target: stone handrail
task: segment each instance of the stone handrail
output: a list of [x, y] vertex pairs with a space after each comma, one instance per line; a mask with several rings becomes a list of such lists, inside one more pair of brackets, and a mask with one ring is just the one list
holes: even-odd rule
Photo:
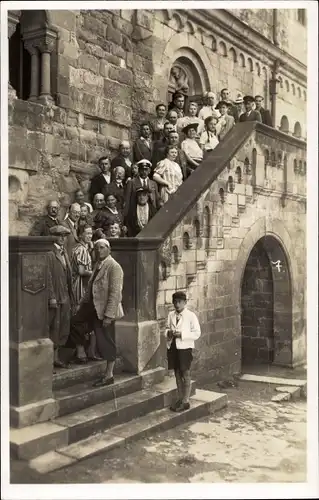
[[306, 149], [306, 143], [299, 139], [290, 136], [280, 131], [257, 122], [247, 122], [237, 124], [233, 129], [217, 147], [211, 152], [206, 157], [198, 168], [194, 171], [189, 179], [181, 185], [177, 192], [172, 195], [161, 209], [151, 220], [145, 228], [139, 233], [135, 239], [141, 242], [144, 240], [153, 240], [154, 244], [162, 242], [178, 224], [201, 196], [217, 178], [234, 156], [247, 140], [254, 131], [259, 132], [263, 134], [298, 147], [302, 149]]

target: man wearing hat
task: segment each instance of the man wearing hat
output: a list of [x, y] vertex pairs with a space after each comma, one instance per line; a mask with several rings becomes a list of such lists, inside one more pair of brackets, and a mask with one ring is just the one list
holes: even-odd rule
[[193, 171], [200, 164], [203, 159], [203, 152], [196, 139], [197, 135], [198, 123], [190, 123], [185, 126], [182, 130], [186, 137], [184, 141], [183, 140], [181, 144], [181, 148], [186, 156], [187, 162], [188, 167]]
[[235, 123], [235, 121], [234, 117], [228, 114], [231, 105], [229, 102], [225, 101], [221, 101], [217, 104], [216, 108], [219, 109], [221, 115], [216, 126], [216, 131], [219, 141], [223, 140], [224, 138], [230, 130], [234, 127]]
[[243, 99], [242, 94], [238, 93], [236, 98], [234, 102], [235, 105], [237, 109], [238, 113], [238, 119], [244, 111], [243, 104]]
[[245, 109], [245, 112], [240, 116], [239, 121], [242, 122], [251, 121], [255, 121], [262, 122], [262, 120], [261, 115], [259, 111], [255, 109], [254, 111], [253, 106], [253, 102], [254, 104], [255, 100], [253, 96], [246, 95], [248, 96], [244, 96], [243, 100]]
[[256, 95], [255, 98], [256, 110], [259, 111], [260, 114], [262, 119], [262, 123], [263, 123], [271, 127], [273, 126], [272, 123], [272, 119], [269, 110], [266, 110], [262, 105], [264, 99], [263, 98], [261, 95]]
[[87, 291], [81, 302], [76, 315], [72, 318], [70, 334], [70, 344], [76, 346], [83, 345], [85, 341], [85, 334], [94, 330], [96, 338], [96, 343], [98, 351], [102, 358], [107, 361], [107, 366], [104, 375], [93, 384], [96, 387], [100, 387], [110, 385], [114, 383], [113, 373], [116, 357], [115, 325], [115, 321], [123, 317], [122, 299], [123, 277], [123, 270], [119, 263], [110, 255], [111, 251], [109, 242], [105, 239], [98, 239], [94, 245], [94, 250], [97, 261], [89, 281]]
[[206, 96], [206, 105], [204, 105], [200, 111], [198, 116], [201, 120], [205, 121], [205, 119], [211, 116], [215, 118], [219, 118], [221, 116], [220, 115], [219, 111], [215, 108], [216, 104], [216, 96], [214, 92], [207, 92]]
[[187, 300], [185, 292], [181, 291], [177, 291], [172, 296], [172, 300], [174, 307], [174, 311], [169, 312], [166, 327], [165, 335], [167, 342], [168, 370], [174, 370], [175, 374], [177, 389], [177, 401], [169, 408], [173, 411], [180, 412], [190, 409], [190, 405], [189, 401], [191, 389], [191, 376], [190, 372], [193, 355], [194, 342], [200, 337], [201, 333], [200, 325], [196, 314], [186, 308]]
[[55, 237], [54, 249], [48, 253], [48, 271], [49, 310], [49, 334], [54, 346], [54, 367], [68, 367], [65, 363], [60, 360], [60, 348], [66, 344], [70, 330], [70, 323], [71, 313], [75, 303], [72, 288], [72, 273], [69, 259], [64, 247], [65, 239], [71, 232], [69, 229], [61, 225], [56, 225], [50, 229], [50, 235]]
[[149, 178], [152, 166], [151, 162], [145, 158], [137, 162], [139, 175], [136, 177], [128, 181], [126, 188], [124, 214], [124, 223], [128, 228], [128, 236], [131, 236], [134, 226], [134, 214], [136, 210], [136, 193], [139, 188], [146, 188], [149, 192], [149, 200], [152, 205], [155, 212], [159, 209], [160, 203], [157, 183]]

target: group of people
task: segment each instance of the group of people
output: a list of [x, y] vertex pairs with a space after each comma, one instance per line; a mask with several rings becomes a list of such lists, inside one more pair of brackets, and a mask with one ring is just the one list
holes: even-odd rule
[[[215, 148], [237, 122], [259, 121], [272, 126], [269, 112], [262, 107], [262, 96], [238, 96], [234, 103], [230, 99], [228, 89], [223, 89], [218, 104], [214, 93], [208, 92], [204, 97], [204, 105], [199, 111], [197, 103], [191, 101], [185, 114], [185, 95], [175, 93], [171, 105], [159, 104], [156, 108], [156, 116], [151, 122], [140, 124], [140, 135], [131, 147], [129, 141], [122, 141], [118, 155], [112, 159], [107, 155], [99, 159], [100, 173], [92, 178], [89, 190], [89, 201], [85, 200], [84, 191], [76, 190], [73, 202], [62, 220], [59, 216], [60, 206], [58, 201], [50, 201], [47, 206], [47, 214], [40, 218], [32, 228], [30, 235], [55, 236], [54, 247], [48, 256], [49, 268], [49, 321], [50, 337], [54, 345], [54, 368], [69, 367], [69, 363], [61, 359], [61, 346], [71, 347], [73, 351], [73, 362], [83, 364], [89, 360], [107, 360], [106, 372], [94, 385], [108, 385], [114, 382], [113, 372], [116, 356], [115, 321], [123, 316], [122, 304], [123, 270], [110, 254], [110, 244], [107, 238], [134, 237], [142, 230], [159, 209], [200, 164], [207, 153]], [[181, 411], [189, 408], [191, 350], [201, 331], [196, 316], [186, 309], [186, 295], [179, 291], [173, 298], [175, 312], [169, 314], [167, 332], [169, 368], [174, 368], [179, 397], [172, 410]]]

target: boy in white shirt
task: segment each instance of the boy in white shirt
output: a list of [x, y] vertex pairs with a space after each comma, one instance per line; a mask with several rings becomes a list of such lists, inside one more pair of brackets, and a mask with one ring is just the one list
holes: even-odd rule
[[167, 342], [168, 370], [174, 369], [176, 381], [178, 397], [177, 402], [170, 407], [171, 411], [181, 412], [189, 409], [190, 405], [189, 401], [191, 389], [191, 378], [190, 371], [193, 355], [194, 341], [200, 337], [201, 333], [199, 322], [195, 313], [186, 308], [187, 301], [186, 294], [181, 291], [177, 291], [172, 295], [172, 300], [175, 310], [169, 313], [167, 323], [165, 334]]

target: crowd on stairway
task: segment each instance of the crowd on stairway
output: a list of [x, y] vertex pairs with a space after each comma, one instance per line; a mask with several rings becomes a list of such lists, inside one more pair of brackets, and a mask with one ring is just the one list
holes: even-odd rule
[[[185, 113], [185, 95], [176, 92], [169, 106], [160, 103], [156, 106], [154, 119], [140, 124], [140, 135], [132, 145], [127, 141], [123, 141], [116, 156], [112, 160], [108, 154], [99, 159], [100, 173], [91, 179], [88, 202], [82, 190], [76, 190], [74, 200], [63, 219], [59, 218], [60, 204], [52, 199], [47, 206], [47, 214], [41, 217], [32, 228], [30, 236], [54, 236], [53, 250], [48, 254], [49, 327], [50, 337], [54, 345], [54, 369], [68, 366], [68, 362], [61, 360], [60, 354], [62, 346], [70, 347], [74, 353], [73, 362], [86, 363], [88, 359], [95, 360], [103, 359], [108, 361], [106, 372], [97, 385], [107, 385], [113, 383], [113, 372], [116, 356], [115, 331], [115, 321], [123, 316], [122, 304], [123, 270], [112, 256], [108, 238], [133, 237], [137, 235], [160, 208], [201, 163], [207, 154], [215, 148], [238, 122], [259, 121], [271, 126], [270, 113], [262, 108], [262, 96], [237, 96], [236, 102], [231, 101], [228, 89], [223, 89], [218, 104], [214, 93], [208, 92], [203, 98], [204, 104], [199, 111], [197, 102], [189, 102]], [[197, 326], [193, 333], [199, 335]], [[190, 366], [190, 355], [186, 364]]]

